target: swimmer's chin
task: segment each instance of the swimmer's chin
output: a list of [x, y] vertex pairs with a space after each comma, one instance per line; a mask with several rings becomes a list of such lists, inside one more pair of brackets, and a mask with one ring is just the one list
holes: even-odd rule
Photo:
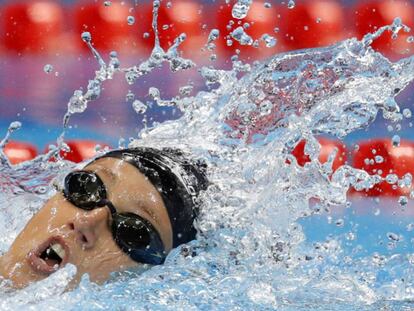
[[9, 253], [7, 253], [0, 257], [0, 279], [2, 284], [11, 289], [21, 289], [26, 287], [34, 283], [46, 278], [46, 276], [35, 274], [30, 268], [25, 258], [15, 258]]

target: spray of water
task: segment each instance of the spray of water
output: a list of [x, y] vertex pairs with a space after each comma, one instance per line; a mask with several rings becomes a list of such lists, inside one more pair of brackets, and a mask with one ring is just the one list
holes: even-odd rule
[[[328, 305], [337, 307], [344, 303], [352, 309], [362, 305], [377, 310], [377, 303], [385, 299], [414, 299], [413, 258], [400, 256], [344, 257], [340, 239], [333, 239], [317, 245], [308, 245], [298, 219], [313, 214], [309, 201], [316, 198], [326, 209], [346, 203], [346, 191], [352, 186], [358, 189], [370, 188], [382, 179], [345, 165], [332, 172], [334, 153], [324, 165], [318, 161], [320, 146], [314, 135], [323, 133], [342, 137], [357, 129], [368, 126], [380, 111], [387, 120], [396, 121], [402, 117], [394, 97], [414, 79], [414, 57], [406, 58], [394, 64], [372, 49], [369, 44], [385, 30], [396, 32], [404, 27], [398, 19], [393, 25], [384, 27], [360, 41], [350, 39], [329, 47], [284, 53], [252, 67], [235, 60], [231, 71], [202, 68], [200, 72], [208, 85], [216, 88], [191, 97], [175, 98], [173, 104], [183, 112], [182, 118], [142, 130], [138, 139], [131, 142], [129, 146], [178, 147], [208, 162], [211, 186], [203, 195], [203, 208], [197, 224], [199, 234], [197, 240], [172, 251], [164, 264], [141, 274], [130, 271], [122, 273], [103, 286], [97, 286], [84, 277], [79, 287], [69, 292], [64, 291], [74, 272], [74, 267], [69, 265], [51, 277], [28, 288], [5, 297], [0, 304], [2, 309], [23, 308], [31, 304], [59, 309], [110, 308], [121, 308], [127, 304], [137, 309], [272, 309], [290, 310], [306, 305], [311, 309], [322, 309]], [[17, 167], [11, 167], [2, 153], [2, 162], [0, 212], [14, 220], [1, 226], [7, 234], [0, 241], [0, 250], [5, 251], [28, 217], [41, 206], [42, 200], [53, 192], [49, 185], [51, 178], [72, 168], [66, 162], [46, 163], [43, 157]], [[64, 122], [65, 129], [72, 114], [84, 112], [90, 102], [99, 97], [103, 82], [112, 78], [115, 73], [124, 73], [128, 83], [133, 83], [165, 62], [175, 71], [195, 66], [191, 61], [180, 57], [176, 49], [186, 36], [180, 35], [167, 53], [159, 45], [156, 21], [159, 2], [155, 1], [153, 29], [156, 35], [155, 46], [149, 59], [138, 65], [122, 69], [115, 53], [111, 53], [109, 64], [105, 62], [91, 44], [91, 36], [85, 32], [82, 36], [101, 66], [85, 91], [77, 90], [70, 100]], [[290, 152], [303, 137], [308, 141], [305, 150], [312, 161], [304, 167], [299, 167]], [[11, 195], [21, 207], [30, 202], [24, 219], [19, 218], [22, 211], [11, 210], [6, 202]], [[393, 275], [379, 282], [379, 276], [384, 270]], [[152, 90], [153, 99], [162, 104], [158, 90]], [[64, 132], [59, 139], [55, 153], [63, 146]], [[247, 72], [242, 78], [238, 78], [239, 72]], [[42, 195], [28, 195], [35, 190]], [[24, 195], [17, 195], [17, 187]]]

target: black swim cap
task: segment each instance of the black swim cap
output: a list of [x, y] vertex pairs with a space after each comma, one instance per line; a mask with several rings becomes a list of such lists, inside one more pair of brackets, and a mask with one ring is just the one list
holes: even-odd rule
[[111, 151], [98, 158], [111, 157], [121, 159], [137, 167], [142, 174], [145, 175], [160, 193], [169, 215], [172, 227], [173, 237], [173, 247], [190, 241], [194, 239], [196, 235], [196, 230], [193, 223], [198, 214], [199, 203], [198, 198], [200, 191], [207, 189], [209, 183], [206, 177], [206, 165], [200, 161], [191, 161], [182, 151], [168, 148], [158, 149], [143, 147]]

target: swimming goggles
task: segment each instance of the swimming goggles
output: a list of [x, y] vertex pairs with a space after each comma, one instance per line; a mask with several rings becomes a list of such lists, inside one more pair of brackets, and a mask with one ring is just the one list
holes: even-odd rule
[[96, 208], [107, 207], [109, 208], [112, 218], [110, 226], [113, 237], [118, 246], [136, 262], [145, 263], [154, 265], [163, 263], [165, 259], [165, 250], [159, 234], [151, 223], [145, 219], [133, 213], [128, 212], [118, 213], [113, 205], [107, 198], [107, 193], [105, 185], [96, 173], [88, 171], [76, 171], [68, 174], [65, 179], [63, 193], [66, 199], [78, 208], [85, 210], [92, 210]]

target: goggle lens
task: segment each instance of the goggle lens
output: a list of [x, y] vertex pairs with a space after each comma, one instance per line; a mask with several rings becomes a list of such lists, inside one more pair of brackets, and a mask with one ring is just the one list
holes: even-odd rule
[[132, 249], [139, 248], [143, 249], [149, 247], [151, 242], [150, 229], [137, 215], [130, 213], [125, 213], [121, 214], [117, 214], [113, 219], [112, 228], [115, 238], [118, 243], [122, 243], [124, 246]]
[[64, 193], [66, 197], [72, 203], [76, 206], [83, 209], [91, 210], [98, 206], [100, 202], [106, 198], [106, 192], [105, 187], [101, 179], [95, 174], [90, 172], [82, 171], [76, 171], [76, 172], [69, 173], [65, 179], [65, 184]]

